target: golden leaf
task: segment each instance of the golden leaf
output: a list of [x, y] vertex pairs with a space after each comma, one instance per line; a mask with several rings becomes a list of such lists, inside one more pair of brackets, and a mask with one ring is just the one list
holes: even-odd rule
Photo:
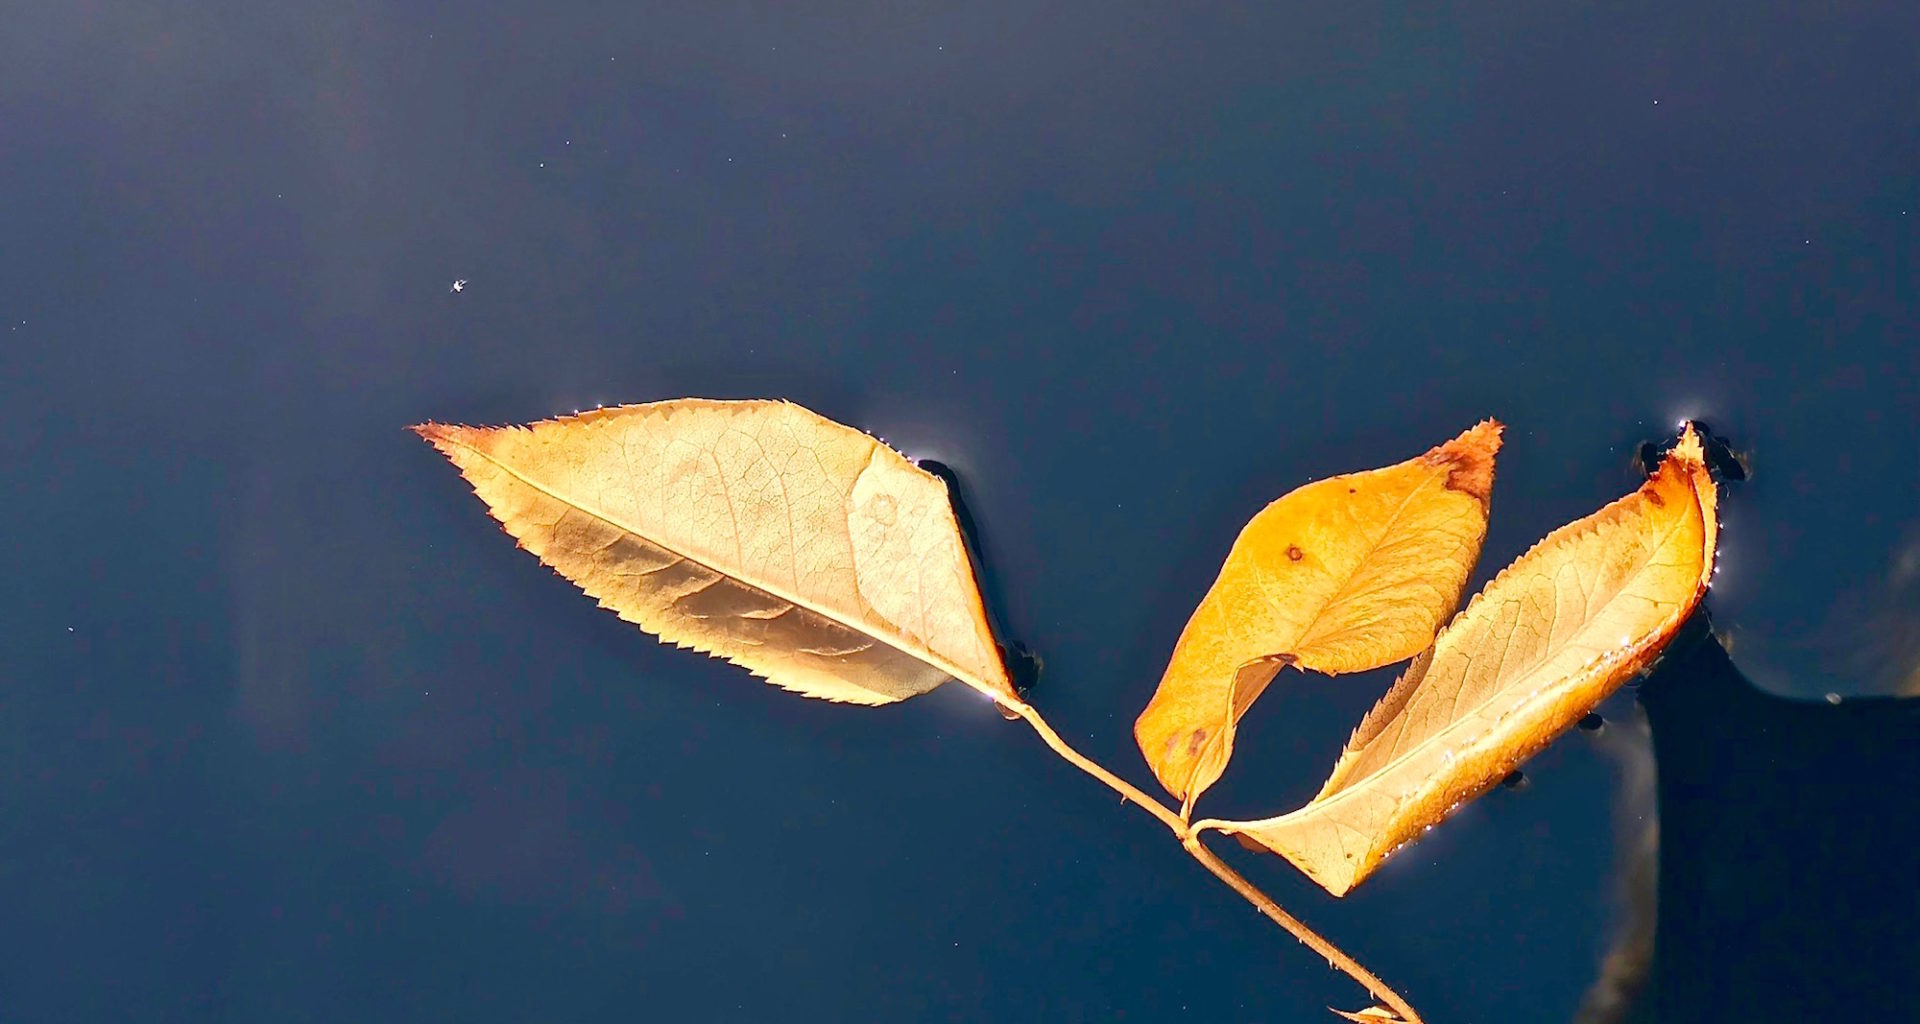
[[1717, 536], [1716, 488], [1703, 463], [1700, 440], [1690, 429], [1640, 490], [1550, 534], [1495, 578], [1438, 637], [1430, 658], [1422, 658], [1361, 722], [1320, 794], [1306, 806], [1283, 817], [1251, 822], [1204, 821], [1195, 827], [1238, 833], [1283, 856], [1338, 897], [1372, 873], [1389, 854], [1504, 777], [1652, 661], [1695, 607], [1710, 579]]
[[1283, 665], [1328, 673], [1364, 671], [1407, 658], [1429, 646], [1441, 622], [1455, 610], [1484, 538], [1500, 425], [1490, 419], [1425, 454], [1390, 467], [1334, 477], [1302, 486], [1268, 505], [1246, 525], [1230, 550], [1218, 577], [1184, 628], [1159, 687], [1134, 726], [1137, 743], [1162, 785], [1190, 808], [1195, 798], [1219, 778], [1231, 757], [1236, 723]]
[[1017, 700], [989, 629], [973, 572], [944, 484], [874, 438], [786, 402], [684, 400], [606, 409], [520, 427], [484, 428], [427, 424], [413, 428], [450, 459], [517, 542], [606, 607], [665, 641], [725, 658], [784, 688], [823, 699], [872, 705], [913, 697], [953, 677], [996, 699]]

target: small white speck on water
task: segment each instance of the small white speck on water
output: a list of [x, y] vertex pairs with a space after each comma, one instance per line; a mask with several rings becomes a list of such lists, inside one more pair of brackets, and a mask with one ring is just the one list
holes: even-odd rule
[[1825, 700], [1832, 705], [1839, 705], [1842, 701], [1842, 697], [1839, 693], [1830, 692], [1825, 694]]

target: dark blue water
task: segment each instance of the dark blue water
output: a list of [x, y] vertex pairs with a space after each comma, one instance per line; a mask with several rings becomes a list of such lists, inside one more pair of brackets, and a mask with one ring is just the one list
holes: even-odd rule
[[[1639, 1012], [1685, 1020], [1740, 963], [1840, 1003], [1913, 965], [1915, 936], [1854, 907], [1913, 904], [1903, 876], [1734, 921], [1709, 912], [1863, 865], [1835, 846], [1869, 809], [1888, 851], [1913, 846], [1896, 754], [1916, 738], [1904, 703], [1861, 699], [1920, 691], [1920, 232], [1920, 13], [1911, 5], [1476, 5], [1415, 15], [1291, 5], [1238, 14], [1133, 5], [791, 5], [45, 3], [10, 10], [0, 42], [0, 453], [8, 518], [0, 559], [0, 913], [16, 940], [0, 964], [0, 1020], [1318, 1021], [1361, 995], [1202, 873], [1162, 834], [964, 692], [868, 711], [805, 702], [627, 628], [516, 550], [406, 423], [525, 421], [593, 405], [690, 395], [787, 397], [953, 467], [967, 487], [1007, 629], [1046, 658], [1034, 702], [1087, 753], [1146, 783], [1129, 728], [1241, 522], [1299, 481], [1408, 457], [1490, 414], [1508, 423], [1481, 580], [1546, 532], [1635, 487], [1634, 448], [1697, 416], [1733, 440], [1753, 469], [1727, 496], [1721, 574], [1707, 603], [1735, 674], [1786, 702], [1746, 714], [1669, 678], [1683, 715], [1653, 721], [1658, 787], [1631, 695], [1530, 763], [1527, 789], [1490, 793], [1343, 901], [1330, 900], [1276, 859], [1227, 852], [1278, 898], [1396, 985], [1434, 1022], [1572, 1020], [1630, 912], [1622, 895], [1658, 789], [1663, 887], [1681, 864], [1759, 865], [1685, 906], [1661, 901], [1662, 943]], [[1391, 673], [1275, 685], [1207, 812], [1264, 815], [1304, 802]], [[1675, 788], [1676, 749], [1721, 751], [1723, 771]], [[1759, 827], [1791, 779], [1790, 829]]]

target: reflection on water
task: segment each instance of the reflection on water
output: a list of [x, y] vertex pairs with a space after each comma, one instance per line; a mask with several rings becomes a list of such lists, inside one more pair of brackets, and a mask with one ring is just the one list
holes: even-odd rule
[[[1889, 812], [1913, 774], [1912, 737], [1920, 702], [1861, 699], [1870, 695], [1910, 697], [1920, 693], [1920, 531], [1910, 526], [1879, 571], [1831, 599], [1823, 614], [1792, 629], [1743, 629], [1736, 615], [1716, 615], [1743, 605], [1717, 589], [1643, 681], [1652, 723], [1637, 698], [1629, 714], [1613, 713], [1597, 743], [1616, 764], [1616, 933], [1574, 1020], [1578, 1024], [1609, 1024], [1642, 1019], [1696, 1019], [1726, 991], [1739, 990], [1749, 1008], [1725, 1019], [1800, 1020], [1782, 998], [1817, 960], [1847, 965], [1846, 975], [1826, 973], [1828, 986], [1854, 986], [1866, 1006], [1920, 947], [1899, 937], [1915, 930], [1910, 920], [1896, 929], [1860, 908], [1860, 892], [1902, 885], [1910, 869], [1887, 861], [1863, 821]], [[1751, 463], [1719, 438], [1710, 439], [1709, 460], [1723, 486], [1748, 479]], [[1752, 897], [1796, 886], [1792, 911]], [[1871, 530], [1826, 540], [1838, 547], [1871, 543]], [[1658, 457], [1656, 445], [1638, 448], [1636, 462]], [[1763, 672], [1772, 692], [1795, 698], [1783, 700], [1754, 686]], [[1832, 1006], [1832, 990], [1817, 1001]]]
[[1845, 662], [1853, 668], [1856, 677], [1871, 681], [1877, 690], [1904, 696], [1920, 695], [1920, 529], [1913, 529], [1904, 543], [1895, 552], [1884, 580], [1878, 588], [1879, 604], [1861, 617], [1856, 633], [1864, 633], [1859, 643], [1850, 646]]
[[[1789, 520], [1788, 502], [1820, 495], [1820, 489], [1802, 468], [1766, 468], [1756, 486], [1753, 455], [1703, 422], [1692, 421], [1705, 437], [1707, 463], [1727, 495], [1722, 507], [1723, 528], [1710, 603], [1720, 641], [1747, 677], [1766, 691], [1807, 701], [1920, 694], [1920, 524], [1909, 524], [1902, 539], [1890, 542], [1879, 528], [1905, 513], [1862, 508], [1858, 527], [1840, 532]], [[1634, 468], [1646, 474], [1672, 443], [1643, 440], [1633, 451]], [[1885, 502], [1898, 509], [1899, 482], [1889, 480]]]
[[1620, 713], [1613, 713], [1594, 737], [1596, 747], [1615, 764], [1617, 778], [1613, 817], [1616, 840], [1615, 897], [1617, 920], [1608, 952], [1574, 1019], [1575, 1024], [1615, 1024], [1626, 1019], [1646, 985], [1653, 960], [1656, 924], [1659, 839], [1659, 820], [1656, 803], [1656, 769], [1650, 728], [1645, 712], [1636, 701]]
[[1658, 941], [1644, 1005], [1659, 1020], [1828, 1020], [1834, 1007], [1891, 1007], [1905, 1002], [1904, 982], [1920, 964], [1920, 921], [1911, 912], [1912, 878], [1920, 874], [1920, 848], [1906, 822], [1912, 780], [1920, 774], [1920, 699], [1848, 699], [1835, 703], [1786, 699], [1759, 690], [1732, 663], [1701, 615], [1681, 633], [1640, 689], [1650, 719], [1657, 760], [1660, 825]]
[[1802, 699], [1833, 702], [1862, 697], [1920, 695], [1920, 527], [1909, 527], [1906, 538], [1895, 545], [1876, 570], [1864, 574], [1848, 590], [1834, 595], [1818, 620], [1806, 626], [1802, 637], [1745, 630], [1737, 624], [1721, 636], [1722, 643], [1740, 667], [1766, 689]]

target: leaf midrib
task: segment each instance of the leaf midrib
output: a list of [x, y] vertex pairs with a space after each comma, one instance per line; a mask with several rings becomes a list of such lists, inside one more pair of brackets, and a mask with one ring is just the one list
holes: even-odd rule
[[[1457, 714], [1445, 727], [1400, 753], [1379, 768], [1355, 779], [1347, 786], [1333, 794], [1314, 800], [1294, 811], [1272, 820], [1272, 824], [1324, 813], [1337, 806], [1351, 795], [1363, 791], [1371, 780], [1387, 775], [1424, 748], [1443, 739], [1461, 725]], [[1656, 553], [1665, 548], [1686, 517], [1680, 517], [1666, 530], [1658, 543], [1650, 546], [1648, 557], [1633, 571], [1632, 578], [1647, 571]], [[1549, 695], [1544, 692], [1515, 707], [1516, 711]], [[1509, 688], [1503, 687], [1488, 700], [1476, 707], [1483, 707]], [[1603, 654], [1583, 664], [1583, 670], [1607, 655]], [[1647, 645], [1644, 640], [1634, 646], [1636, 653]], [[1613, 600], [1626, 588], [1616, 588]], [[1657, 630], [1649, 636], [1656, 637], [1662, 632]], [[1559, 650], [1568, 645], [1563, 643]]]
[[[755, 581], [686, 552], [679, 546], [651, 536], [611, 515], [583, 504], [524, 474], [510, 464], [480, 449], [450, 436], [448, 440], [500, 469], [518, 481], [558, 502], [595, 518], [627, 534], [664, 549], [681, 558], [818, 615], [943, 671], [951, 677], [977, 689], [986, 689], [983, 685], [929, 648], [924, 652], [912, 650], [884, 636], [877, 635], [870, 625], [852, 621], [830, 609], [791, 593], [776, 585]], [[735, 533], [737, 543], [739, 532], [736, 524]]]
[[[1239, 673], [1255, 663], [1289, 657], [1298, 665], [1298, 653], [1305, 638], [1309, 636], [1330, 608], [1346, 598], [1362, 568], [1385, 545], [1394, 528], [1418, 494], [1440, 477], [1431, 475], [1416, 484], [1407, 494], [1389, 517], [1385, 528], [1369, 544], [1354, 566], [1337, 584], [1333, 593], [1315, 612], [1313, 617], [1296, 633], [1290, 650], [1249, 660], [1235, 667], [1226, 690], [1226, 725], [1208, 740], [1187, 774], [1186, 785], [1188, 806], [1198, 797], [1191, 792], [1194, 778], [1198, 775], [1199, 767], [1220, 743], [1231, 743], [1238, 724], [1238, 717], [1234, 712]], [[1246, 709], [1252, 709], [1250, 700]], [[1223, 763], [1221, 774], [1226, 770]]]
[[1431, 484], [1442, 478], [1440, 474], [1431, 474], [1409, 491], [1388, 519], [1386, 525], [1372, 541], [1354, 566], [1337, 585], [1333, 594], [1322, 604], [1296, 637], [1293, 654], [1297, 656], [1299, 649], [1331, 608], [1349, 598], [1352, 589], [1363, 568], [1384, 547], [1393, 533], [1393, 528], [1412, 504], [1413, 500]]

